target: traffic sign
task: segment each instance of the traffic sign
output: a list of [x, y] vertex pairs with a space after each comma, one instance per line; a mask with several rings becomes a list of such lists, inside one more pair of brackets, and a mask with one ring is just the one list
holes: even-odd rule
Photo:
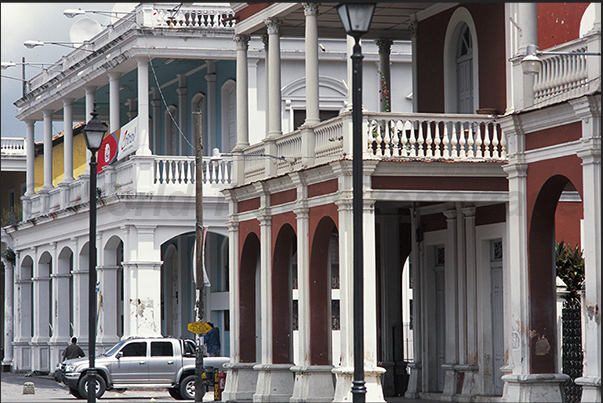
[[212, 326], [210, 325], [206, 322], [192, 322], [188, 324], [187, 328], [190, 332], [198, 334], [204, 334], [208, 332], [212, 329]]

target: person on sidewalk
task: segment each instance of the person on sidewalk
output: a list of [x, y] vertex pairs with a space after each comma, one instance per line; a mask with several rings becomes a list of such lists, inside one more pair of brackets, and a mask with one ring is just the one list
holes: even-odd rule
[[63, 358], [63, 361], [75, 358], [84, 357], [85, 355], [84, 351], [77, 345], [77, 339], [74, 335], [71, 340], [71, 344], [64, 350], [62, 358]]

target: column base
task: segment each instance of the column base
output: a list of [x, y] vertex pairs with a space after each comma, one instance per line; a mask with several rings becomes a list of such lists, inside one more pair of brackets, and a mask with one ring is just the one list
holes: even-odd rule
[[586, 403], [597, 402], [601, 402], [601, 377], [594, 377], [588, 376], [586, 377], [580, 377], [575, 379], [575, 384], [582, 386], [581, 402]]
[[290, 369], [295, 375], [293, 394], [288, 402], [328, 402], [333, 400], [334, 394], [334, 382], [332, 370], [333, 366], [328, 365], [324, 366], [295, 366]]
[[571, 378], [565, 374], [551, 373], [553, 374], [511, 374], [503, 375], [502, 379], [505, 383], [503, 395], [501, 401], [514, 402], [564, 402], [564, 383]]
[[13, 364], [12, 360], [5, 360], [1, 362], [2, 368], [1, 372], [12, 372], [12, 368]]
[[253, 399], [254, 402], [287, 402], [292, 396], [295, 377], [291, 371], [293, 364], [256, 364], [253, 368], [258, 374], [256, 389]]
[[476, 395], [478, 393], [477, 388], [476, 373], [478, 370], [478, 366], [469, 364], [446, 364], [441, 366], [446, 370], [444, 389], [442, 395], [447, 396], [459, 396], [463, 401], [462, 397], [469, 398]]
[[[333, 402], [350, 402], [353, 400], [351, 391], [354, 371], [354, 367], [338, 367], [331, 370], [336, 376], [336, 387]], [[366, 392], [365, 401], [368, 402], [386, 402], [385, 401], [381, 384], [381, 375], [386, 372], [384, 368], [379, 367], [365, 368], [365, 372], [364, 370]]]
[[416, 362], [412, 363], [409, 363], [408, 366], [410, 369], [410, 376], [407, 390], [403, 397], [414, 399], [418, 399], [421, 391], [421, 364]]
[[252, 368], [257, 364], [253, 363], [230, 363], [223, 365], [227, 370], [225, 389], [222, 394], [222, 400], [226, 402], [236, 402], [244, 400], [252, 401], [256, 388], [258, 374], [259, 373]]

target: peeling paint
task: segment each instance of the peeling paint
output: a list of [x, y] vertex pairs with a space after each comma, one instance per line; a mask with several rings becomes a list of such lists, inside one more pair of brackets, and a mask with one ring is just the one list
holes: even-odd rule
[[539, 356], [545, 355], [549, 353], [550, 349], [550, 344], [547, 338], [544, 335], [539, 338], [535, 345], [535, 354]]
[[597, 325], [600, 325], [600, 314], [599, 307], [597, 304], [593, 305], [588, 304], [584, 307], [586, 308], [586, 312], [588, 319], [592, 321], [594, 320], [595, 321]]
[[538, 336], [538, 332], [537, 332], [534, 330], [530, 330], [530, 339], [534, 339], [533, 338]]

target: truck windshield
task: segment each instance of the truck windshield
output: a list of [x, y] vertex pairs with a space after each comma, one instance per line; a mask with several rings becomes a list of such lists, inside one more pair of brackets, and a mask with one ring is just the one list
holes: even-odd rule
[[104, 353], [104, 356], [110, 356], [114, 354], [123, 346], [126, 341], [127, 340], [122, 340], [111, 348], [111, 349]]

